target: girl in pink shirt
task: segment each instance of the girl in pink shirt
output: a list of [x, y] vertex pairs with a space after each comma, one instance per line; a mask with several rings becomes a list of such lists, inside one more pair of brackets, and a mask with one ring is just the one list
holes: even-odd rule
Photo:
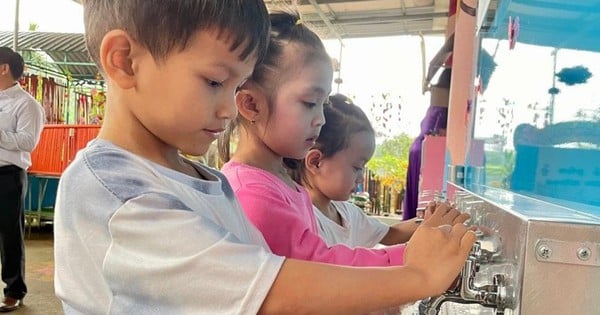
[[[314, 145], [324, 124], [323, 107], [330, 93], [333, 71], [332, 64], [319, 37], [300, 22], [296, 16], [284, 14], [272, 14], [272, 35], [267, 56], [256, 68], [252, 76], [239, 90], [236, 99], [239, 114], [235, 125], [231, 125], [232, 129], [237, 126], [238, 143], [236, 151], [222, 169], [232, 186], [248, 218], [261, 231], [272, 251], [276, 254], [292, 258], [352, 266], [379, 266], [402, 265], [404, 260], [404, 244], [383, 249], [353, 248], [340, 244], [329, 247], [320, 237], [310, 197], [306, 189], [294, 182], [287, 172], [288, 168], [296, 166], [291, 162], [301, 160]], [[221, 142], [221, 153], [226, 160], [229, 156], [227, 134]]]

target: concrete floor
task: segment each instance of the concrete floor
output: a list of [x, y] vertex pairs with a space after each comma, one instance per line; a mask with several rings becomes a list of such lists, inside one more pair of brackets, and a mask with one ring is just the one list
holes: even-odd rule
[[[48, 315], [63, 314], [62, 307], [59, 299], [55, 296], [54, 289], [54, 282], [53, 237], [51, 225], [38, 230], [34, 228], [29, 236], [25, 241], [26, 259], [26, 284], [28, 288], [28, 293], [25, 298], [23, 307], [15, 311], [7, 314]], [[5, 285], [0, 282], [2, 287]]]

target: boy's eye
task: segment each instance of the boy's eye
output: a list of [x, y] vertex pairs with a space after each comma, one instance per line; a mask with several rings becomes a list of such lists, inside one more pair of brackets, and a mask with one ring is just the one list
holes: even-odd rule
[[211, 87], [215, 87], [214, 88], [223, 86], [223, 83], [221, 82], [216, 81], [208, 79], [206, 80], [207, 84]]
[[313, 102], [309, 102], [303, 101], [302, 103], [309, 108], [313, 108], [313, 107], [317, 106], [317, 104]]

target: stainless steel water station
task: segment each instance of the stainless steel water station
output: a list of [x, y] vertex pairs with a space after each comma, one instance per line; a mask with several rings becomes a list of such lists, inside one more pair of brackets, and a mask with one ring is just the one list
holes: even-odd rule
[[470, 214], [472, 224], [478, 226], [478, 239], [462, 271], [457, 285], [449, 290], [444, 295], [421, 301], [418, 308], [420, 314], [518, 314], [522, 315], [577, 314], [600, 314], [600, 216], [532, 198], [505, 190], [476, 185], [468, 189], [456, 184], [453, 198], [458, 208]]

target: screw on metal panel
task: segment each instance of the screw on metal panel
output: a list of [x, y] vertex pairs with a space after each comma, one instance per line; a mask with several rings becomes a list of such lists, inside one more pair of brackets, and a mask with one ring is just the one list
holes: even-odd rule
[[577, 250], [577, 256], [580, 260], [585, 261], [589, 259], [591, 255], [591, 251], [589, 248], [585, 247], [582, 247]]
[[540, 257], [544, 259], [548, 259], [551, 257], [552, 251], [547, 245], [541, 245], [537, 248], [537, 252]]

